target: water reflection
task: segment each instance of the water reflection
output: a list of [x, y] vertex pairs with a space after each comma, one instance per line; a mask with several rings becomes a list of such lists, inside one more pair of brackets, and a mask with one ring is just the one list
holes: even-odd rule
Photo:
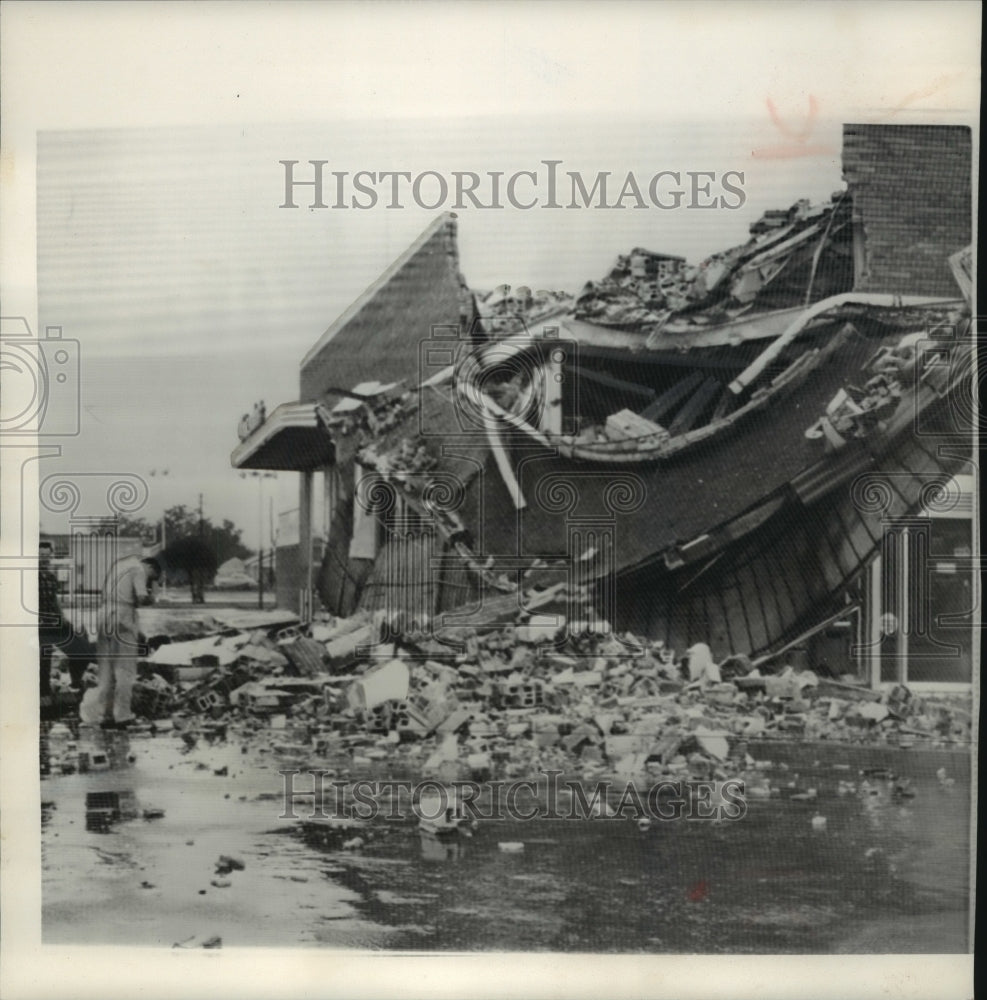
[[459, 861], [466, 856], [465, 843], [458, 833], [452, 836], [441, 838], [420, 830], [419, 835], [421, 846], [421, 854], [423, 861], [438, 862]]
[[[46, 922], [56, 912], [66, 941], [70, 919], [86, 927], [94, 943], [115, 912], [147, 913], [146, 881], [156, 884], [177, 924], [227, 906], [239, 940], [252, 933], [257, 942], [352, 943], [357, 932], [396, 950], [573, 950], [606, 952], [782, 952], [964, 950], [969, 876], [969, 773], [953, 763], [942, 778], [936, 772], [942, 758], [897, 755], [894, 771], [912, 778], [903, 797], [900, 778], [860, 771], [842, 747], [820, 760], [790, 751], [791, 767], [764, 766], [766, 797], [750, 799], [747, 816], [731, 823], [653, 821], [649, 828], [629, 819], [482, 821], [471, 839], [428, 835], [410, 815], [402, 821], [278, 821], [276, 764], [263, 772], [233, 744], [181, 753], [181, 743], [90, 730], [79, 734], [75, 755], [105, 753], [106, 766], [44, 781]], [[131, 792], [142, 806], [167, 807], [159, 823], [116, 821], [110, 838], [86, 831], [81, 819], [89, 794], [117, 794], [108, 808], [126, 808]], [[216, 855], [232, 851], [247, 856], [250, 893], [214, 892], [207, 879]], [[94, 898], [94, 884], [113, 905], [80, 913], [76, 900]], [[102, 941], [127, 941], [145, 925], [115, 926]], [[148, 870], [127, 875], [125, 856]], [[524, 843], [516, 854], [499, 849], [506, 842]], [[822, 829], [812, 827], [817, 813], [828, 820]], [[268, 917], [277, 907], [277, 927]]]

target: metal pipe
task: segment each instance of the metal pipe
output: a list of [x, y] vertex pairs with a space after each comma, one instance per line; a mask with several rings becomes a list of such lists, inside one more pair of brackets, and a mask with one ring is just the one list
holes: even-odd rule
[[857, 606], [849, 605], [842, 608], [818, 622], [793, 639], [786, 643], [778, 649], [760, 656], [752, 661], [752, 669], [780, 656], [813, 636], [823, 629], [854, 612]]
[[847, 305], [861, 305], [887, 308], [908, 307], [917, 307], [958, 303], [957, 299], [949, 298], [918, 296], [906, 296], [889, 293], [848, 292], [836, 295], [818, 302], [807, 309], [789, 325], [775, 341], [729, 384], [728, 389], [735, 394], [739, 394], [764, 371], [767, 367], [803, 330], [813, 319], [826, 312]]
[[[804, 302], [807, 308], [811, 302], [811, 296], [819, 261], [823, 250], [827, 242], [834, 221], [837, 215], [838, 210], [849, 195], [848, 187], [833, 206], [825, 228], [813, 255], [811, 269]], [[845, 221], [841, 223], [840, 230], [848, 223]]]
[[499, 426], [498, 421], [491, 409], [491, 405], [497, 405], [484, 394], [480, 394], [483, 404], [483, 420], [489, 443], [499, 471], [516, 509], [523, 509], [526, 505], [519, 482], [515, 476], [499, 433]]

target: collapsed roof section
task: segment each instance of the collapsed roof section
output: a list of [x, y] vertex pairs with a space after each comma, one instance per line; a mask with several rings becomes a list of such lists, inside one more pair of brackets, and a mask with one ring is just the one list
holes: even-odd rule
[[[772, 515], [798, 492], [802, 478], [813, 479], [813, 496], [842, 482], [836, 468], [854, 456], [847, 468], [870, 466], [898, 435], [909, 433], [926, 409], [951, 392], [968, 373], [968, 321], [959, 302], [901, 310], [851, 305], [836, 309], [798, 343], [789, 345], [765, 376], [767, 383], [733, 414], [676, 435], [628, 409], [608, 416], [592, 458], [565, 448], [563, 437], [553, 438], [492, 403], [504, 440], [514, 449], [517, 478], [499, 491], [504, 507], [514, 498], [526, 539], [538, 542], [531, 554], [566, 553], [570, 545], [564, 520], [540, 499], [545, 483], [567, 477], [580, 485], [573, 517], [607, 520], [607, 485], [628, 473], [647, 495], [647, 502], [618, 518], [625, 542], [615, 554], [618, 569], [664, 555], [670, 567], [681, 563], [680, 550], [706, 535], [704, 550], [709, 555], [714, 535], [722, 545]], [[730, 392], [720, 381], [714, 398], [705, 388], [714, 376], [683, 375], [690, 393], [681, 394], [670, 426]], [[507, 548], [516, 530], [511, 518], [495, 517], [484, 528], [489, 543]], [[670, 399], [672, 388], [657, 399]], [[715, 530], [733, 524], [729, 531]]]
[[469, 329], [475, 313], [473, 298], [459, 270], [455, 213], [442, 213], [324, 333], [301, 361], [301, 399], [310, 402], [334, 402], [370, 377], [383, 382], [419, 382], [420, 344], [427, 342], [433, 328]]
[[639, 335], [638, 347], [658, 348], [665, 336], [693, 332], [751, 315], [787, 308], [801, 307], [853, 287], [852, 237], [850, 203], [845, 192], [837, 192], [831, 201], [814, 206], [803, 199], [786, 210], [770, 211], [750, 226], [751, 237], [747, 242], [715, 254], [693, 267], [682, 258], [637, 248], [619, 258], [605, 279], [587, 282], [575, 302], [574, 319]]
[[[913, 264], [937, 257], [927, 282], [902, 267], [904, 286], [873, 291], [879, 275], [891, 276], [878, 247], [863, 256], [861, 240], [905, 231], [899, 217], [871, 193], [862, 148], [877, 150], [876, 168], [908, 172], [914, 161], [880, 163], [881, 139], [857, 128], [858, 153], [847, 161], [849, 189], [819, 207], [804, 201], [766, 214], [751, 226], [751, 239], [690, 269], [681, 258], [636, 247], [571, 304], [564, 295], [500, 288], [476, 302], [459, 273], [454, 216], [441, 216], [326, 332], [301, 363], [301, 394], [335, 448], [334, 519], [322, 572], [331, 610], [344, 614], [368, 600], [387, 603], [406, 591], [431, 612], [462, 606], [483, 587], [520, 593], [522, 575], [538, 567], [591, 581], [615, 572], [635, 581], [632, 597], [644, 602], [649, 635], [685, 615], [701, 629], [720, 613], [727, 631], [743, 618], [752, 651], [774, 643], [844, 588], [874, 552], [880, 534], [850, 491], [856, 476], [890, 468], [901, 479], [900, 512], [912, 510], [926, 487], [963, 470], [964, 458], [944, 461], [936, 434], [969, 440], [973, 430], [956, 426], [954, 398], [970, 380], [970, 259], [957, 252], [970, 228], [953, 210], [937, 215], [941, 185], [924, 164], [912, 211]], [[473, 580], [430, 581], [432, 543], [399, 538], [391, 530], [396, 511], [434, 532]], [[756, 590], [770, 572], [782, 580], [779, 608], [755, 616], [720, 585]], [[383, 518], [361, 505], [360, 492], [372, 476], [389, 485], [397, 499]], [[802, 586], [795, 577], [815, 560], [821, 575]], [[834, 558], [815, 551], [817, 529], [826, 533]], [[921, 134], [908, 146], [914, 157], [926, 140]], [[919, 425], [932, 428], [927, 440], [912, 433]], [[588, 535], [576, 523], [607, 526]]]

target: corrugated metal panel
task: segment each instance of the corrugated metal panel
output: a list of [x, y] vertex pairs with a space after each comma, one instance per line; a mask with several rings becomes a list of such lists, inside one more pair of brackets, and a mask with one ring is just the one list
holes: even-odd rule
[[[845, 599], [845, 592], [879, 549], [889, 519], [919, 511], [931, 491], [962, 466], [962, 459], [944, 455], [938, 458], [937, 439], [905, 437], [877, 462], [882, 471], [873, 473], [880, 488], [868, 492], [850, 482], [806, 508], [790, 507], [725, 552], [722, 557], [697, 574], [697, 564], [670, 571], [656, 566], [622, 580], [618, 600], [618, 628], [647, 619], [649, 636], [668, 637], [674, 648], [683, 649], [697, 641], [707, 641], [717, 657], [733, 652], [764, 653], [798, 634]], [[950, 493], [948, 486], [941, 507], [961, 513], [972, 504], [972, 489]], [[678, 580], [691, 581], [683, 591], [675, 587]]]
[[360, 600], [360, 607], [370, 611], [383, 611], [391, 621], [399, 615], [409, 622], [430, 622], [435, 608], [436, 589], [433, 575], [432, 556], [435, 538], [432, 530], [426, 528], [419, 530], [391, 532], [375, 562]]

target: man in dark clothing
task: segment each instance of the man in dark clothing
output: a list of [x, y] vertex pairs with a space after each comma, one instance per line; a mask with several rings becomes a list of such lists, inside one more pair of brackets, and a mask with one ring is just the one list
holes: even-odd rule
[[70, 637], [72, 630], [70, 625], [65, 621], [58, 599], [58, 580], [49, 565], [53, 552], [51, 543], [43, 541], [39, 543], [38, 599], [39, 617], [38, 621], [40, 656], [40, 694], [43, 706], [50, 703], [52, 693], [51, 684], [51, 662], [54, 647], [63, 645]]

